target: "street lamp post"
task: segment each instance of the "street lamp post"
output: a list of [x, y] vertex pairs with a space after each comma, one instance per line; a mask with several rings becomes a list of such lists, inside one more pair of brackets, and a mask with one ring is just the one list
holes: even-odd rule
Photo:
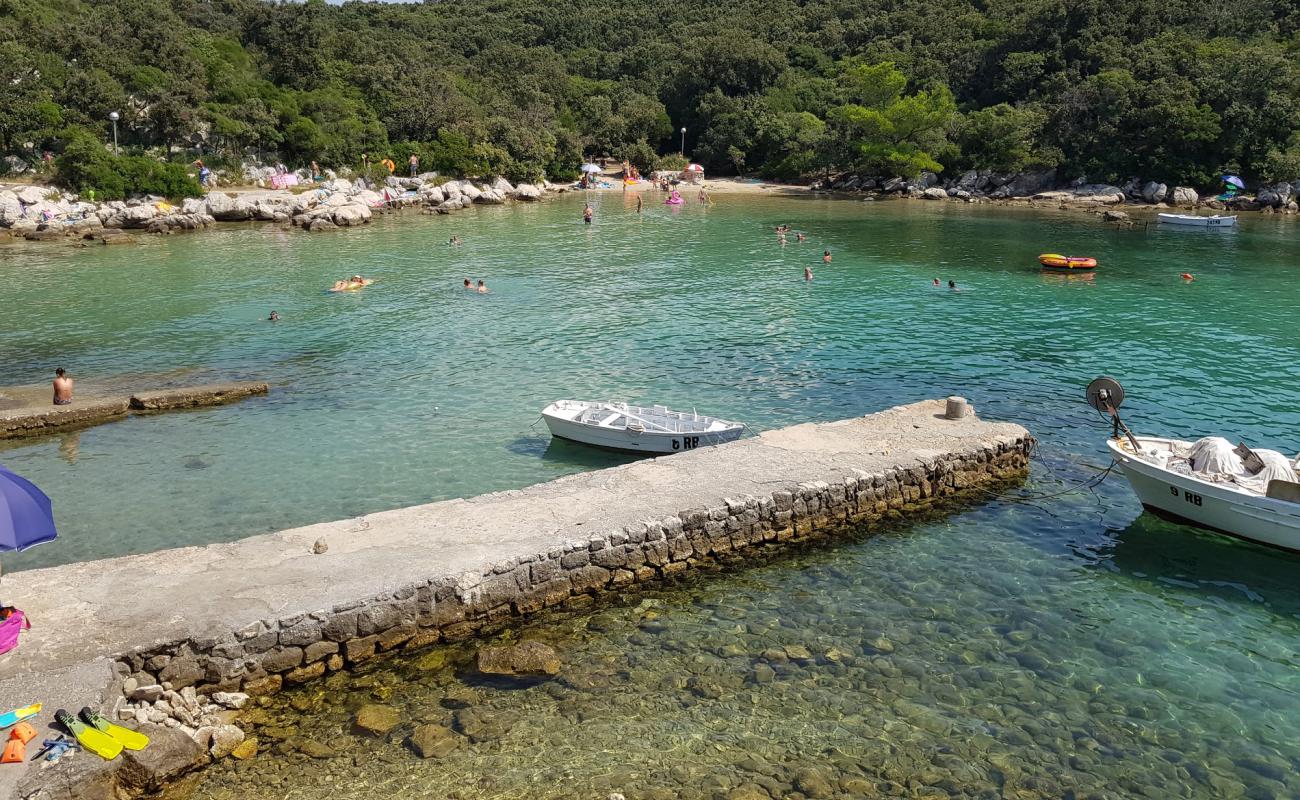
[[684, 138], [687, 130], [684, 126], [680, 128], [681, 138], [681, 150], [683, 157], [685, 153], [684, 144]]
[[113, 133], [114, 152], [115, 156], [120, 155], [118, 145], [117, 123], [120, 118], [119, 112], [113, 111], [108, 116], [112, 123]]

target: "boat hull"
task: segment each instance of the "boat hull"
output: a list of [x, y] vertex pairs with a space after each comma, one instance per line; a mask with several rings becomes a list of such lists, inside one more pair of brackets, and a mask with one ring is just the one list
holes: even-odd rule
[[617, 451], [654, 454], [668, 454], [686, 451], [736, 440], [743, 434], [743, 429], [714, 432], [698, 432], [687, 434], [663, 433], [647, 431], [637, 432], [623, 429], [601, 428], [543, 414], [545, 423], [553, 436], [584, 444]]
[[[1300, 504], [1247, 493], [1192, 476], [1174, 472], [1133, 456], [1127, 447], [1109, 439], [1108, 448], [1144, 507], [1160, 516], [1253, 542], [1294, 552], [1300, 552]], [[1139, 438], [1142, 443], [1166, 443], [1170, 440]]]
[[1237, 216], [1207, 216], [1165, 214], [1158, 214], [1159, 223], [1181, 225], [1191, 227], [1230, 227], [1236, 224]]

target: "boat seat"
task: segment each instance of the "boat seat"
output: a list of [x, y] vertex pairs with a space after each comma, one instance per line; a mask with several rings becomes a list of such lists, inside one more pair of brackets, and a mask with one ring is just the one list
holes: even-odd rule
[[1300, 483], [1276, 479], [1269, 481], [1266, 491], [1265, 496], [1272, 499], [1277, 499], [1296, 503], [1300, 503]]

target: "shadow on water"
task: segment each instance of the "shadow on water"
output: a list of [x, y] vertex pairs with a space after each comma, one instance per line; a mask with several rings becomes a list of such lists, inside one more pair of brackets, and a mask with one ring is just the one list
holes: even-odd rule
[[537, 457], [546, 463], [564, 467], [576, 467], [586, 469], [600, 469], [630, 463], [643, 457], [636, 454], [623, 453], [597, 448], [554, 437], [544, 431], [540, 431], [527, 435], [519, 436], [505, 445], [505, 449], [517, 455]]
[[1300, 620], [1300, 595], [1296, 591], [1295, 575], [1300, 566], [1300, 555], [1240, 541], [1223, 535], [1167, 521], [1148, 512], [1142, 514], [1124, 529], [1110, 529], [1110, 543], [1098, 549], [1096, 566], [1130, 578], [1133, 588], [1142, 589], [1144, 583], [1159, 594], [1166, 594], [1171, 587], [1190, 590], [1228, 602], [1258, 604], [1278, 614]]

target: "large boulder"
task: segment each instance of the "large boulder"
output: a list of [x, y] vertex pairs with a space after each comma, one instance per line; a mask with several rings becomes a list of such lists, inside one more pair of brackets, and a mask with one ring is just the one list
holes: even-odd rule
[[236, 219], [236, 198], [222, 192], [210, 192], [206, 198], [206, 213], [218, 220]]
[[469, 180], [460, 182], [460, 194], [470, 201], [476, 200], [482, 193], [480, 189], [472, 184]]
[[425, 184], [419, 191], [420, 198], [425, 202], [431, 205], [437, 205], [442, 203], [445, 197], [441, 187]]
[[157, 208], [152, 205], [141, 205], [126, 208], [121, 214], [120, 222], [115, 227], [134, 228], [143, 227], [156, 217], [160, 215]]
[[922, 189], [926, 189], [935, 186], [939, 183], [939, 178], [937, 174], [927, 171], [922, 171], [916, 182]]
[[385, 198], [382, 193], [370, 190], [362, 190], [353, 196], [353, 202], [359, 202], [369, 207], [374, 207], [386, 203]]
[[352, 182], [344, 178], [333, 178], [326, 181], [321, 186], [329, 192], [347, 192], [353, 188]]
[[1256, 195], [1255, 200], [1259, 207], [1264, 208], [1273, 208], [1284, 204], [1284, 202], [1274, 190], [1270, 188], [1261, 188]]
[[535, 641], [525, 641], [515, 645], [482, 647], [476, 655], [476, 666], [480, 673], [494, 675], [519, 676], [554, 676], [559, 674], [561, 667], [560, 659], [553, 648], [541, 642]]
[[17, 197], [22, 203], [30, 205], [38, 203], [45, 199], [48, 194], [50, 194], [50, 190], [43, 187], [33, 186], [27, 186], [17, 191]]
[[338, 226], [345, 227], [365, 224], [371, 221], [372, 214], [369, 208], [363, 204], [354, 202], [347, 205], [340, 206], [334, 210], [331, 219]]
[[1140, 191], [1140, 196], [1145, 202], [1153, 204], [1163, 202], [1167, 195], [1167, 184], [1150, 181], [1143, 185]]
[[993, 192], [993, 196], [998, 198], [1013, 197], [1029, 197], [1050, 188], [1055, 182], [1056, 174], [1054, 169], [1040, 172], [1018, 173], [997, 187]]
[[204, 199], [200, 198], [187, 198], [182, 201], [181, 209], [182, 213], [190, 214], [199, 213], [206, 213], [206, 204]]
[[498, 190], [494, 189], [488, 189], [475, 198], [473, 202], [480, 204], [486, 204], [497, 205], [506, 203], [506, 198], [504, 194]]
[[947, 191], [941, 188], [934, 186], [935, 187], [926, 188], [921, 195], [923, 199], [934, 200], [942, 200], [948, 197]]
[[508, 180], [503, 177], [497, 177], [492, 183], [490, 188], [499, 192], [506, 197], [511, 197], [515, 195], [516, 191], [516, 187], [511, 184]]
[[541, 199], [542, 195], [542, 190], [532, 184], [522, 183], [515, 187], [517, 199], [524, 201], [535, 201]]
[[1195, 206], [1199, 199], [1198, 193], [1191, 187], [1174, 187], [1167, 199], [1173, 206], [1191, 207]]
[[1270, 188], [1280, 199], [1279, 205], [1284, 205], [1292, 200], [1297, 194], [1295, 187], [1291, 184], [1286, 182], [1278, 182]]
[[905, 180], [900, 177], [895, 177], [887, 180], [881, 187], [881, 192], [890, 193], [899, 192], [905, 190], [907, 185]]
[[11, 191], [0, 191], [0, 227], [7, 227], [24, 216], [24, 207], [17, 194]]

